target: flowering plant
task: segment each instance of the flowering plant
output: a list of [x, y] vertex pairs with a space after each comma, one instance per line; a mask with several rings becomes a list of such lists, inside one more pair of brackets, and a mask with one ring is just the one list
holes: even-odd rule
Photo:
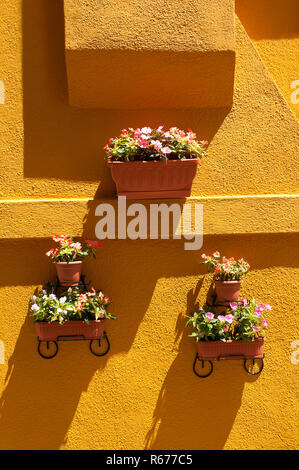
[[186, 132], [175, 127], [173, 127], [166, 131], [163, 130], [163, 126], [159, 126], [156, 130], [149, 127], [123, 129], [119, 137], [111, 138], [108, 144], [104, 147], [107, 157], [112, 161], [157, 161], [171, 159], [171, 160], [188, 159], [194, 159], [204, 157], [207, 141], [197, 141], [195, 133], [190, 130]]
[[88, 323], [92, 320], [107, 319], [115, 319], [117, 318], [108, 313], [108, 308], [110, 301], [108, 297], [105, 297], [101, 290], [97, 291], [93, 288], [89, 292], [81, 293], [79, 289], [70, 287], [66, 292], [57, 297], [54, 293], [49, 293], [43, 289], [38, 294], [31, 297], [29, 303], [31, 314], [34, 318], [34, 321], [47, 322], [52, 322], [57, 321], [61, 324], [67, 321], [83, 320]]
[[272, 308], [269, 304], [259, 303], [254, 299], [249, 302], [245, 299], [241, 299], [241, 303], [234, 302], [230, 303], [230, 307], [234, 314], [236, 321], [234, 329], [234, 338], [249, 341], [259, 337], [264, 337], [266, 333], [265, 329], [269, 326], [263, 315], [263, 312], [268, 309], [268, 310], [272, 310]]
[[217, 315], [211, 311], [213, 308], [205, 306], [200, 308], [199, 312], [195, 312], [190, 315], [186, 323], [186, 326], [192, 325], [195, 331], [188, 336], [195, 337], [197, 341], [203, 340], [208, 341], [226, 341], [232, 339], [233, 331], [232, 325], [234, 318], [233, 314], [224, 315], [226, 314]]
[[266, 309], [273, 309], [269, 304], [257, 303], [255, 299], [249, 301], [245, 299], [241, 299], [240, 303], [235, 302], [231, 303], [229, 313], [223, 312], [220, 314], [216, 314], [211, 307], [205, 306], [200, 308], [199, 312], [195, 312], [190, 315], [186, 323], [186, 326], [192, 325], [195, 331], [188, 336], [195, 337], [196, 341], [221, 341], [225, 342], [229, 340], [243, 340], [249, 342], [257, 338], [265, 336], [268, 323], [264, 318], [262, 312]]
[[91, 254], [92, 254], [95, 259], [96, 248], [101, 248], [103, 244], [99, 241], [93, 241], [86, 238], [83, 244], [74, 241], [73, 238], [65, 234], [55, 235], [51, 238], [58, 243], [58, 247], [54, 249], [49, 250], [46, 254], [48, 256], [54, 261], [59, 262], [69, 262], [78, 261]]
[[220, 261], [220, 254], [218, 250], [214, 254], [209, 256], [202, 254], [204, 261], [199, 264], [207, 264], [207, 270], [214, 273], [214, 279], [223, 281], [234, 280], [240, 280], [245, 275], [246, 275], [250, 267], [250, 266], [244, 259], [236, 260], [232, 257], [230, 258], [222, 257], [222, 261]]

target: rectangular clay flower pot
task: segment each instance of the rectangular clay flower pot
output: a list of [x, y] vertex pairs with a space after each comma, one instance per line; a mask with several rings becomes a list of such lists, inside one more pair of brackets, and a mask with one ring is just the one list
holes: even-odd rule
[[[218, 341], [200, 341], [196, 342], [198, 354], [199, 358], [203, 360], [213, 360], [226, 359], [226, 356], [234, 356], [242, 358], [242, 357], [259, 358], [263, 357], [264, 338], [259, 338], [250, 342], [251, 343], [241, 340], [231, 340], [226, 342]], [[232, 357], [227, 357], [228, 359]]]
[[56, 341], [60, 339], [62, 340], [83, 339], [97, 339], [102, 337], [104, 333], [104, 329], [105, 319], [101, 320], [93, 320], [88, 324], [84, 321], [68, 321], [61, 325], [57, 322], [37, 322], [35, 323], [37, 335], [40, 341]]
[[197, 159], [185, 159], [187, 160], [147, 161], [134, 161], [130, 162], [108, 161], [108, 165], [111, 170], [112, 177], [116, 184], [118, 196], [125, 196], [130, 199], [179, 198], [190, 197], [192, 182], [196, 173], [197, 166], [201, 160]]

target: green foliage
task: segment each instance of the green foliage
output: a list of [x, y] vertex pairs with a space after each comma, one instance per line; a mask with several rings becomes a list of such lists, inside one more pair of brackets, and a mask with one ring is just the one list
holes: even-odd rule
[[55, 235], [52, 239], [58, 244], [57, 248], [49, 250], [46, 254], [48, 256], [55, 262], [70, 262], [79, 261], [88, 256], [91, 255], [96, 259], [96, 249], [102, 247], [102, 243], [99, 241], [93, 241], [86, 238], [83, 244], [79, 242], [75, 242], [73, 238], [65, 234], [60, 235]]
[[104, 148], [107, 157], [112, 161], [150, 161], [190, 159], [203, 158], [205, 153], [205, 146], [209, 143], [206, 141], [197, 142], [196, 138], [196, 134], [190, 130], [187, 133], [175, 127], [173, 127], [167, 131], [163, 131], [163, 125], [156, 129], [152, 129], [148, 127], [133, 129], [134, 128], [123, 129], [120, 136], [109, 140], [109, 143]]
[[54, 293], [49, 293], [45, 290], [42, 290], [31, 298], [29, 303], [31, 315], [34, 319], [34, 321], [51, 322], [57, 321], [61, 324], [67, 321], [82, 320], [86, 321], [87, 323], [91, 320], [108, 319], [116, 319], [116, 317], [108, 313], [108, 308], [110, 301], [108, 297], [105, 297], [101, 290], [97, 291], [93, 288], [88, 292], [82, 294], [78, 288], [70, 288], [57, 297]]
[[186, 327], [192, 326], [194, 330], [189, 336], [194, 338], [198, 341], [216, 341], [239, 340], [244, 340], [250, 342], [256, 338], [265, 336], [268, 324], [264, 318], [263, 313], [265, 309], [272, 309], [270, 305], [261, 303], [257, 303], [255, 299], [248, 301], [242, 298], [239, 303], [235, 302], [231, 303], [229, 308], [224, 311], [220, 314], [215, 313], [215, 308], [204, 305], [198, 312], [190, 314], [186, 323]]
[[241, 280], [247, 273], [250, 267], [248, 263], [244, 259], [236, 260], [232, 257], [230, 258], [222, 257], [222, 261], [220, 261], [220, 254], [217, 250], [213, 255], [209, 255], [201, 254], [204, 261], [199, 264], [206, 264], [208, 272], [214, 272], [214, 280], [220, 280], [224, 281], [233, 280]]

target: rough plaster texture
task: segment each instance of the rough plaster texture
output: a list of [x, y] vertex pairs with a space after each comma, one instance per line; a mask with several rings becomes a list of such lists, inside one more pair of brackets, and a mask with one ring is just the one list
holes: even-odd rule
[[[293, 449], [299, 446], [296, 432], [298, 367], [291, 363], [291, 342], [299, 338], [294, 305], [298, 281], [296, 206], [296, 168], [298, 125], [291, 111], [241, 25], [236, 21], [236, 59], [234, 107], [230, 109], [107, 111], [71, 109], [68, 104], [64, 52], [63, 8], [61, 0], [32, 0], [9, 2], [1, 1], [0, 39], [3, 47], [0, 59], [0, 79], [5, 82], [6, 102], [0, 108], [0, 198], [1, 217], [0, 254], [3, 274], [0, 279], [0, 338], [5, 348], [5, 364], [0, 364], [0, 448], [17, 449], [272, 449]], [[109, 137], [117, 134], [122, 127], [147, 125], [191, 127], [201, 136], [211, 141], [206, 159], [198, 169], [190, 202], [203, 202], [208, 221], [203, 249], [198, 253], [183, 251], [183, 240], [106, 241], [96, 260], [87, 260], [84, 269], [87, 278], [111, 297], [113, 311], [120, 319], [107, 325], [112, 351], [103, 359], [91, 356], [85, 343], [63, 343], [56, 358], [48, 362], [37, 356], [34, 326], [27, 314], [27, 303], [36, 286], [54, 278], [54, 268], [44, 254], [51, 245], [50, 237], [55, 230], [93, 236], [94, 220], [92, 210], [99, 201], [109, 201], [115, 190], [101, 150]], [[201, 382], [191, 371], [196, 347], [184, 331], [185, 315], [205, 300], [211, 280], [198, 265], [202, 251], [209, 253], [217, 249], [226, 254], [247, 259], [252, 267], [243, 285], [242, 294], [270, 302], [274, 309], [268, 314], [269, 332], [265, 347], [265, 369], [259, 377], [248, 377], [239, 361], [216, 363], [214, 375]]]
[[105, 2], [77, 0], [73, 1], [66, 0], [64, 4], [65, 20], [65, 40], [69, 98], [71, 105], [83, 108], [125, 109], [148, 108], [189, 108], [227, 106], [232, 104], [235, 54], [234, 15], [234, 2], [230, 0], [226, 2], [219, 0], [206, 1], [180, 0], [169, 2], [165, 0], [151, 1], [130, 0], [120, 3], [114, 0]]
[[166, 0], [145, 0], [141, 2], [137, 0], [120, 1], [116, 0], [105, 0], [100, 2], [96, 0], [64, 0], [66, 49], [71, 50], [99, 49], [160, 50], [172, 50], [181, 52], [234, 50], [234, 1], [211, 0], [207, 2], [203, 0], [174, 0], [170, 3]]
[[271, 73], [282, 94], [296, 116], [299, 118], [299, 104], [294, 102], [294, 92], [298, 98], [298, 83], [295, 89], [291, 87], [292, 83], [299, 79], [298, 69], [299, 53], [299, 32], [297, 14], [298, 4], [297, 0], [288, 0], [283, 2], [278, 0], [235, 0], [236, 12], [243, 24], [254, 45], [268, 69]]

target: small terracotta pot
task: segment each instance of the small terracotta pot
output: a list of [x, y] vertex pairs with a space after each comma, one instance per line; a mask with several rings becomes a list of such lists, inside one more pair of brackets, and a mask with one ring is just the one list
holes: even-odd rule
[[214, 281], [215, 285], [216, 293], [217, 297], [217, 301], [226, 305], [229, 305], [230, 302], [234, 302], [237, 301], [240, 295], [241, 283], [243, 281]]
[[56, 269], [58, 278], [61, 284], [67, 286], [75, 286], [79, 283], [82, 270], [82, 261], [76, 261], [72, 262], [54, 262]]
[[264, 338], [258, 338], [258, 339], [248, 342], [241, 340], [230, 340], [226, 342], [218, 341], [200, 341], [196, 342], [198, 355], [200, 360], [210, 360], [231, 359], [231, 356], [242, 357], [258, 358], [262, 358], [263, 356]]
[[104, 331], [105, 319], [101, 320], [93, 320], [88, 324], [84, 321], [68, 321], [61, 325], [57, 322], [35, 322], [37, 336], [40, 341], [56, 341], [60, 339], [63, 340], [84, 339], [97, 339], [103, 337]]
[[116, 184], [118, 196], [125, 196], [129, 199], [178, 198], [190, 197], [192, 182], [196, 173], [197, 166], [201, 161], [198, 159], [187, 159], [185, 160], [149, 161], [138, 161], [128, 162], [112, 161], [108, 160], [108, 166], [110, 167], [112, 177]]

